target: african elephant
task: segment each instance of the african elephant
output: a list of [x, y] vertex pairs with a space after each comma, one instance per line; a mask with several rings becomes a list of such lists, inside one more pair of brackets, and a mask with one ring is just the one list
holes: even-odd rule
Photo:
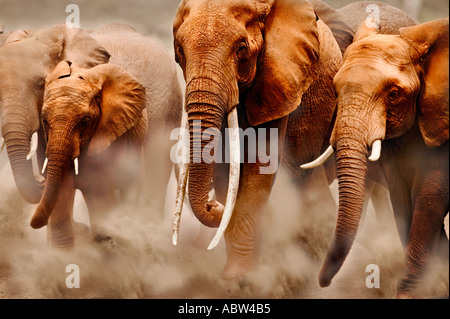
[[40, 228], [48, 223], [52, 245], [56, 247], [73, 247], [74, 241], [72, 214], [75, 188], [81, 191], [88, 207], [93, 233], [103, 215], [117, 204], [116, 193], [117, 189], [121, 200], [131, 189], [141, 187], [140, 182], [145, 183], [146, 168], [166, 172], [161, 179], [150, 180], [159, 187], [165, 190], [172, 165], [168, 153], [159, 147], [157, 157], [164, 156], [165, 167], [153, 165], [153, 160], [146, 157], [151, 152], [155, 153], [155, 139], [169, 141], [169, 133], [181, 123], [182, 94], [173, 59], [163, 47], [153, 39], [142, 35], [128, 25], [120, 24], [110, 24], [90, 34], [111, 55], [109, 62], [89, 68], [78, 67], [69, 61], [61, 61], [46, 80], [42, 111], [42, 118], [46, 144], [46, 157], [44, 168], [47, 172], [44, 192], [30, 223], [33, 228]]
[[[401, 27], [415, 26], [417, 23], [411, 16], [399, 9], [384, 2], [376, 1], [359, 1], [353, 2], [339, 9], [334, 9], [327, 4], [319, 0], [309, 0], [313, 5], [316, 12], [319, 16], [330, 28], [343, 54], [352, 42], [359, 26], [361, 22], [370, 18], [377, 14], [381, 25], [380, 33], [385, 34], [398, 34]], [[392, 209], [389, 197], [383, 198], [380, 194], [388, 194], [387, 182], [378, 162], [369, 162], [367, 170], [366, 187], [366, 191], [364, 203], [363, 217], [370, 199], [371, 199], [378, 217], [386, 216], [392, 213]], [[328, 160], [324, 164], [328, 179], [330, 183], [337, 178], [336, 165], [334, 156]], [[315, 168], [320, 161], [315, 163], [301, 165], [305, 168]]]
[[[28, 29], [29, 30], [10, 31], [5, 33], [4, 31], [0, 32], [0, 47], [9, 43], [15, 42], [26, 38], [31, 36], [34, 32], [34, 30]], [[2, 136], [1, 111], [0, 114], [0, 156], [5, 146], [5, 141]], [[0, 160], [0, 170], [2, 170], [4, 166], [8, 163], [7, 157], [5, 154], [5, 158], [1, 157]], [[0, 76], [2, 76], [2, 73], [0, 69]]]
[[[172, 238], [176, 243], [183, 196], [188, 182], [189, 201], [195, 216], [207, 227], [220, 227], [209, 248], [214, 248], [224, 231], [227, 253], [227, 263], [223, 271], [224, 279], [240, 279], [254, 267], [257, 259], [258, 229], [262, 209], [267, 203], [280, 161], [296, 171], [296, 180], [302, 185], [312, 174], [299, 168], [301, 161], [307, 161], [320, 153], [329, 132], [336, 104], [331, 82], [341, 63], [341, 52], [329, 28], [321, 21], [308, 1], [277, 0], [273, 1], [221, 1], [183, 0], [174, 19], [174, 46], [176, 58], [183, 71], [186, 82], [185, 104], [187, 115], [190, 152], [188, 162], [180, 172], [177, 201]], [[227, 164], [218, 151], [223, 145], [228, 136], [224, 133], [228, 120], [230, 135], [230, 159]], [[213, 186], [216, 191], [217, 200], [209, 200], [208, 194]], [[253, 136], [256, 145], [245, 137]], [[235, 133], [238, 128], [245, 133], [240, 135]], [[286, 157], [281, 157], [285, 148]]]
[[61, 60], [68, 59], [80, 67], [89, 67], [108, 62], [109, 54], [90, 36], [88, 32], [81, 29], [70, 29], [63, 25], [57, 26], [37, 31], [20, 30], [12, 32], [0, 50], [0, 98], [2, 129], [1, 136], [5, 142], [9, 160], [18, 190], [24, 199], [30, 203], [38, 203], [42, 196], [44, 185], [42, 176], [37, 176], [33, 170], [31, 158], [33, 154], [37, 154], [39, 168], [35, 169], [36, 173], [41, 171], [45, 156], [45, 139], [40, 117], [45, 83], [45, 79]]
[[343, 64], [334, 80], [338, 101], [337, 118], [330, 142], [336, 153], [339, 182], [339, 203], [338, 218], [332, 244], [320, 272], [320, 286], [328, 286], [341, 267], [353, 243], [358, 227], [363, 202], [364, 184], [367, 168], [367, 159], [379, 162], [387, 180], [400, 238], [406, 247], [407, 270], [398, 287], [397, 297], [411, 296], [419, 283], [430, 255], [441, 245], [445, 248], [448, 263], [448, 242], [443, 229], [443, 220], [449, 209], [449, 113], [448, 62], [449, 18], [400, 29], [400, 35], [382, 35], [377, 28], [369, 28], [364, 22], [359, 28], [353, 43], [346, 51]]

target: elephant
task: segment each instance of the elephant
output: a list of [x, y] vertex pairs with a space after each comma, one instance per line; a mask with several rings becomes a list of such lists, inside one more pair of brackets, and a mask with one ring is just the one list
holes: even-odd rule
[[334, 79], [338, 102], [336, 122], [330, 140], [331, 148], [335, 151], [339, 184], [339, 202], [338, 217], [332, 243], [321, 269], [319, 280], [321, 287], [328, 286], [343, 264], [351, 248], [357, 231], [363, 203], [364, 184], [367, 168], [367, 160], [379, 162], [388, 185], [398, 231], [405, 250], [407, 269], [400, 280], [397, 290], [397, 298], [414, 297], [430, 257], [438, 251], [448, 260], [448, 241], [444, 231], [443, 222], [449, 208], [449, 112], [448, 63], [449, 19], [440, 19], [409, 27], [400, 28], [399, 35], [385, 35], [380, 33], [380, 27], [371, 27], [362, 22], [357, 32], [353, 43], [345, 52], [343, 64]]
[[[348, 47], [353, 41], [354, 37], [361, 22], [366, 19], [377, 10], [379, 15], [380, 23], [382, 27], [379, 32], [383, 34], [399, 34], [399, 29], [402, 27], [414, 26], [418, 24], [411, 16], [399, 9], [384, 2], [376, 1], [359, 1], [353, 2], [339, 9], [334, 9], [327, 4], [319, 0], [310, 0], [317, 14], [330, 27], [343, 55]], [[363, 213], [364, 217], [370, 198], [375, 208], [375, 213], [381, 217], [392, 213], [392, 209], [389, 198], [384, 198], [379, 194], [387, 194], [387, 182], [378, 162], [369, 162], [367, 171], [366, 190]], [[323, 164], [330, 184], [337, 178], [335, 159], [331, 158]], [[317, 167], [317, 162], [310, 164], [303, 164], [302, 168], [313, 168]]]
[[[16, 32], [14, 31], [5, 32], [3, 31], [0, 32], [0, 47], [9, 43], [15, 42], [28, 37], [32, 35], [34, 32], [34, 30], [28, 29], [26, 30], [21, 30]], [[3, 150], [5, 145], [5, 141], [3, 137], [1, 136], [2, 128], [1, 119], [0, 121], [0, 154], [1, 154]], [[4, 169], [2, 168], [8, 163], [7, 159], [0, 158], [0, 170]], [[0, 77], [2, 73], [0, 71]]]
[[[300, 186], [306, 185], [313, 173], [299, 169], [299, 163], [314, 159], [326, 146], [336, 104], [332, 80], [341, 63], [341, 51], [329, 28], [316, 14], [312, 5], [307, 1], [276, 0], [272, 1], [221, 1], [183, 0], [180, 4], [173, 23], [175, 57], [183, 72], [186, 83], [185, 106], [187, 117], [186, 143], [190, 149], [180, 171], [173, 227], [173, 243], [177, 244], [180, 215], [186, 188], [193, 213], [203, 225], [219, 228], [208, 249], [214, 248], [223, 234], [225, 238], [227, 261], [222, 273], [224, 280], [241, 281], [255, 267], [258, 255], [259, 227], [261, 212], [267, 203], [280, 162], [296, 171], [295, 178]], [[215, 189], [216, 199], [209, 199], [209, 191]], [[229, 157], [222, 155], [228, 151], [218, 152], [229, 145]], [[334, 202], [330, 192], [329, 199]]]
[[[2, 130], [0, 135], [4, 140], [9, 160], [17, 188], [22, 197], [31, 204], [36, 204], [40, 201], [44, 187], [43, 177], [39, 173], [42, 169], [45, 157], [45, 138], [40, 116], [46, 77], [51, 73], [59, 62], [67, 59], [81, 67], [89, 67], [108, 62], [110, 54], [90, 36], [89, 32], [81, 29], [75, 29], [67, 28], [64, 24], [40, 30], [19, 30], [12, 32], [0, 49], [0, 97]], [[36, 154], [39, 166], [33, 170], [31, 158]]]
[[164, 157], [166, 167], [154, 165], [154, 160], [145, 157], [151, 152], [155, 152], [155, 140], [169, 141], [169, 133], [181, 123], [182, 93], [173, 59], [164, 47], [156, 41], [139, 33], [129, 25], [113, 23], [92, 32], [91, 36], [111, 55], [108, 63], [100, 64], [90, 68], [81, 67], [69, 61], [61, 61], [46, 79], [41, 115], [46, 144], [46, 158], [44, 167], [46, 178], [43, 195], [33, 215], [30, 223], [33, 228], [40, 228], [47, 225], [52, 246], [60, 248], [74, 248], [74, 235], [72, 218], [75, 189], [80, 189], [86, 202], [94, 235], [104, 235], [97, 233], [102, 217], [119, 203], [116, 198], [118, 190], [120, 199], [136, 189], [145, 188], [147, 168], [166, 171], [162, 178], [149, 181], [164, 189], [167, 184], [172, 164], [167, 152], [160, 148], [155, 158]]

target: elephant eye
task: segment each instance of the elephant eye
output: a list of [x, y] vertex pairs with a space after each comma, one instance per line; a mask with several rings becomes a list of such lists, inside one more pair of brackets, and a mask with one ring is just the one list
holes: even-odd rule
[[42, 121], [43, 127], [45, 131], [48, 131], [50, 127], [50, 126], [47, 119], [45, 118], [43, 118]]
[[49, 128], [49, 124], [46, 118], [43, 118], [42, 121], [43, 126], [44, 130], [44, 134], [45, 134], [46, 141], [48, 141], [48, 134]]
[[83, 127], [87, 126], [90, 122], [91, 118], [90, 120], [90, 117], [86, 116], [80, 121], [80, 125]]
[[185, 56], [184, 49], [179, 45], [178, 44], [177, 51], [179, 57], [183, 57]]
[[399, 95], [399, 90], [396, 88], [394, 88], [390, 90], [388, 94], [388, 98], [391, 102], [395, 102], [398, 99]]
[[177, 45], [176, 49], [175, 60], [178, 64], [180, 64], [184, 61], [185, 57], [185, 53], [183, 47], [181, 45]]
[[240, 56], [244, 55], [247, 51], [247, 44], [245, 42], [241, 42], [238, 46], [238, 47], [236, 51], [237, 55]]

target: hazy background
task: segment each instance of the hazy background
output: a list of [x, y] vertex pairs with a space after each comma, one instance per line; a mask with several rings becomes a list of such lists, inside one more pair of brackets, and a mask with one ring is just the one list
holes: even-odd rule
[[[82, 28], [95, 28], [112, 21], [120, 21], [130, 23], [140, 32], [157, 37], [170, 50], [172, 46], [172, 21], [180, 1], [176, 0], [88, 0], [74, 1], [48, 0], [31, 1], [23, 0], [0, 0], [0, 31], [3, 25], [6, 31], [24, 28], [40, 28], [59, 23], [64, 23], [66, 18], [70, 14], [65, 12], [67, 4], [77, 4], [80, 9], [80, 20]], [[390, 0], [384, 1], [397, 7], [414, 11], [413, 7], [417, 1], [422, 2], [416, 18], [419, 22], [423, 22], [448, 16], [449, 4], [447, 0]], [[329, 0], [324, 1], [336, 9], [355, 1], [351, 0]]]
[[[264, 213], [260, 261], [248, 284], [242, 287], [230, 287], [219, 279], [226, 260], [223, 239], [216, 249], [207, 252], [208, 243], [214, 232], [199, 225], [184, 205], [178, 247], [171, 245], [171, 213], [174, 201], [174, 179], [168, 186], [166, 217], [163, 221], [155, 221], [150, 218], [152, 211], [149, 207], [118, 207], [104, 223], [104, 229], [112, 239], [94, 243], [88, 238], [77, 238], [75, 252], [65, 253], [49, 249], [46, 242], [46, 229], [34, 230], [28, 224], [36, 205], [25, 204], [16, 190], [9, 165], [5, 165], [6, 151], [0, 153], [0, 298], [260, 298], [394, 298], [397, 278], [403, 269], [403, 252], [391, 214], [375, 215], [370, 207], [347, 261], [329, 288], [323, 289], [318, 286], [318, 274], [334, 225], [336, 211], [318, 211], [313, 207], [301, 212], [298, 195], [283, 171], [278, 174], [268, 210]], [[65, 12], [66, 5], [73, 3], [79, 5], [81, 28], [95, 28], [113, 21], [130, 22], [139, 32], [155, 37], [172, 53], [172, 22], [179, 0], [85, 1], [67, 1], [45, 0], [38, 1], [0, 0], [0, 30], [8, 31], [23, 28], [37, 29], [64, 22], [69, 13]], [[448, 296], [449, 286], [448, 268], [435, 260], [422, 291], [430, 296]], [[448, 0], [426, 0], [418, 16], [419, 23], [447, 16], [449, 5]], [[378, 264], [381, 271], [381, 289], [367, 289], [365, 285], [366, 274], [365, 269], [368, 264]], [[66, 266], [73, 263], [80, 267], [81, 289], [69, 289], [65, 286]], [[75, 219], [89, 225], [85, 207], [78, 194], [75, 209]], [[351, 0], [327, 1], [335, 9], [353, 1]], [[311, 194], [310, 202], [320, 201], [322, 194]], [[401, 8], [404, 1], [387, 1]], [[336, 196], [335, 183], [332, 188]]]

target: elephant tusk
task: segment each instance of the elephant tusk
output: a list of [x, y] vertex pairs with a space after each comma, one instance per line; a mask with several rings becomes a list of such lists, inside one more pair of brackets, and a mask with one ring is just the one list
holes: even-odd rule
[[370, 157], [369, 158], [368, 157], [369, 161], [375, 162], [379, 160], [381, 153], [381, 144], [382, 144], [381, 140], [375, 140], [373, 144], [372, 145], [372, 149]]
[[210, 250], [216, 247], [227, 227], [232, 216], [238, 192], [240, 173], [240, 141], [238, 119], [236, 107], [228, 114], [228, 123], [230, 138], [230, 165], [229, 182], [224, 212], [218, 229], [208, 248]]
[[38, 136], [37, 132], [34, 132], [31, 138], [31, 142], [30, 151], [28, 155], [27, 156], [27, 160], [30, 160], [36, 152], [38, 145]]
[[[175, 208], [172, 225], [172, 243], [176, 247], [178, 238], [181, 216], [184, 201], [186, 190], [186, 186], [188, 178], [189, 164], [190, 160], [189, 155], [189, 151], [184, 151], [182, 161], [180, 165], [180, 170], [177, 185], [177, 192]], [[185, 150], [189, 150], [189, 132], [187, 128], [181, 135], [182, 147]]]
[[4, 138], [2, 136], [0, 139], [0, 153], [2, 152], [6, 143], [5, 142]]
[[79, 171], [78, 170], [78, 158], [76, 158], [75, 157], [74, 162], [75, 175], [78, 175]]
[[311, 169], [320, 166], [325, 163], [328, 158], [334, 153], [334, 150], [332, 146], [329, 146], [327, 150], [318, 158], [312, 162], [302, 165], [301, 166], [302, 169]]
[[41, 173], [44, 174], [45, 171], [48, 164], [48, 158], [46, 157], [44, 161], [43, 166]]

